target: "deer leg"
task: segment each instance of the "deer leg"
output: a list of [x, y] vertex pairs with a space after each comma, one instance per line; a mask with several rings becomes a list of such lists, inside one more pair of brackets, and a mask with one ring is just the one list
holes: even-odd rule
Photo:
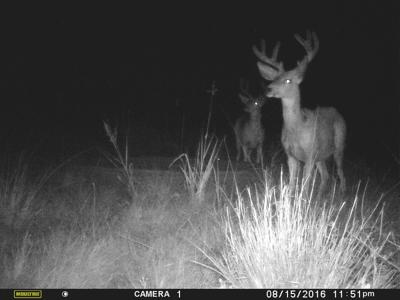
[[311, 175], [313, 167], [313, 162], [311, 161], [307, 161], [305, 164], [303, 172], [303, 179], [304, 181], [308, 181], [311, 177]]
[[308, 191], [310, 181], [311, 181], [313, 166], [314, 168], [314, 163], [312, 160], [308, 160], [305, 164], [303, 171], [303, 184], [305, 191]]
[[262, 143], [261, 145], [260, 143], [257, 147], [257, 163], [262, 163], [263, 159]]
[[249, 158], [247, 157], [249, 156], [248, 152], [248, 148], [246, 146], [242, 145], [243, 157], [244, 157], [243, 161], [246, 162], [247, 162]]
[[336, 150], [334, 152], [334, 158], [337, 169], [337, 173], [340, 180], [340, 190], [342, 194], [344, 194], [346, 189], [346, 182], [343, 170], [343, 156], [345, 144], [346, 130], [346, 125], [344, 121], [345, 120], [340, 120], [334, 124], [334, 132], [335, 130], [334, 142]]
[[288, 160], [289, 174], [290, 178], [289, 185], [290, 190], [293, 191], [294, 186], [295, 188], [296, 177], [297, 175], [299, 162], [293, 157], [289, 155], [288, 156]]
[[344, 176], [343, 167], [343, 152], [341, 151], [339, 152], [335, 152], [334, 154], [334, 158], [336, 165], [337, 169], [337, 173], [340, 181], [340, 192], [344, 194], [346, 190], [346, 181]]
[[316, 163], [316, 164], [321, 177], [321, 182], [318, 194], [318, 198], [322, 198], [321, 197], [325, 191], [327, 183], [329, 176], [328, 170], [327, 169], [326, 164], [324, 161], [320, 161]]
[[251, 159], [251, 155], [253, 151], [253, 149], [251, 148], [247, 148], [248, 152], [247, 151], [248, 155], [248, 162], [251, 163], [252, 162]]
[[236, 161], [238, 162], [240, 158], [241, 150], [241, 145], [239, 139], [237, 139], [236, 142], [236, 150], [237, 152], [236, 157]]

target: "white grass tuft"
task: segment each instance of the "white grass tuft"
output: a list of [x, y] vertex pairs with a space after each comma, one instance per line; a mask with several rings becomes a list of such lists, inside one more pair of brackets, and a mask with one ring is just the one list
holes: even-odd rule
[[[378, 223], [383, 214], [383, 210], [378, 211], [377, 207], [366, 217], [358, 218], [356, 212], [359, 207], [359, 200], [356, 196], [350, 208], [348, 203], [342, 203], [336, 213], [333, 206], [329, 207], [312, 202], [310, 198], [302, 197], [302, 192], [296, 194], [294, 199], [290, 196], [289, 187], [282, 184], [280, 189], [269, 187], [266, 182], [264, 191], [259, 192], [248, 189], [244, 195], [239, 194], [236, 205], [226, 211], [225, 226], [226, 245], [220, 257], [214, 256], [204, 252], [213, 264], [212, 268], [218, 272], [222, 278], [222, 287], [245, 288], [388, 288], [396, 286], [395, 277], [400, 268], [390, 264], [383, 254], [383, 249], [388, 245], [391, 233], [384, 235]], [[343, 222], [341, 218], [342, 213], [348, 213]]]

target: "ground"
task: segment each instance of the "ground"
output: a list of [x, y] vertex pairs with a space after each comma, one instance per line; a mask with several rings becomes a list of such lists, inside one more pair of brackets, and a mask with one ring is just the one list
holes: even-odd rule
[[[23, 165], [16, 171], [3, 176], [0, 225], [1, 241], [1, 263], [0, 286], [4, 288], [25, 288], [29, 287], [46, 288], [213, 288], [237, 286], [243, 284], [228, 276], [232, 270], [234, 250], [231, 237], [227, 231], [227, 211], [237, 209], [239, 202], [249, 207], [249, 202], [270, 197], [275, 193], [283, 193], [279, 175], [286, 176], [277, 168], [261, 168], [242, 163], [237, 164], [222, 160], [217, 161], [201, 197], [194, 199], [187, 187], [187, 182], [181, 169], [182, 161], [173, 162], [174, 158], [148, 157], [132, 158], [134, 191], [129, 190], [124, 174], [117, 168], [106, 161], [90, 166], [70, 162], [41, 177], [30, 176], [29, 165]], [[382, 224], [369, 223], [387, 233], [392, 230], [391, 241], [397, 241], [399, 206], [394, 195], [389, 193]], [[399, 266], [399, 248], [394, 243], [385, 245], [384, 253], [393, 265]], [[367, 187], [364, 206], [373, 208], [372, 199], [379, 199], [379, 191]], [[327, 196], [318, 206], [325, 204], [338, 208], [342, 199]], [[350, 203], [355, 196], [356, 184], [345, 198]], [[243, 287], [259, 287], [258, 282], [249, 280]], [[370, 231], [371, 235], [367, 240], [372, 243], [376, 230]], [[252, 216], [245, 215], [244, 220], [256, 220]], [[360, 197], [366, 184], [361, 184], [359, 193]], [[271, 259], [270, 253], [261, 259]], [[376, 280], [376, 285], [385, 286]]]

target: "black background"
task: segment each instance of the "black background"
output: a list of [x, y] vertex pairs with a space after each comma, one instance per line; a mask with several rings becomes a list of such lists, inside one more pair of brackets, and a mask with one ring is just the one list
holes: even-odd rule
[[[24, 1], [13, 7], [2, 7], [1, 12], [0, 101], [0, 141], [4, 152], [32, 150], [52, 156], [69, 155], [87, 148], [107, 143], [102, 126], [102, 120], [107, 120], [120, 127], [120, 132], [131, 136], [132, 153], [136, 155], [174, 155], [194, 144], [206, 122], [211, 98], [207, 91], [214, 80], [219, 91], [214, 99], [211, 129], [220, 137], [227, 136], [228, 143], [233, 139], [230, 125], [241, 112], [241, 104], [237, 97], [240, 77], [250, 80], [252, 93], [260, 94], [260, 80], [251, 46], [263, 37], [271, 49], [276, 41], [282, 41], [280, 57], [290, 69], [305, 53], [293, 37], [295, 33], [304, 34], [308, 28], [317, 32], [320, 42], [319, 53], [310, 66], [302, 86], [302, 104], [308, 107], [331, 105], [336, 107], [344, 116], [348, 124], [347, 159], [364, 158], [370, 161], [382, 163], [393, 163], [393, 155], [398, 154], [399, 128], [399, 110], [400, 14], [394, 1], [300, 1], [286, 1], [278, 5], [273, 1], [263, 1], [256, 4], [241, 3], [236, 5], [218, 6], [201, 2], [190, 6], [153, 3], [147, 7], [131, 2], [129, 6], [103, 5], [49, 6]], [[272, 98], [263, 108], [263, 120], [269, 141], [278, 142], [282, 122], [280, 102]]]

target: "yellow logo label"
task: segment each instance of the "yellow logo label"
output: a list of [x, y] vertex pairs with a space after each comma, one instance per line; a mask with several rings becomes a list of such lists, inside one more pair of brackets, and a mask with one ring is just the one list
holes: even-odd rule
[[41, 299], [42, 297], [42, 291], [40, 290], [14, 290], [14, 299]]

